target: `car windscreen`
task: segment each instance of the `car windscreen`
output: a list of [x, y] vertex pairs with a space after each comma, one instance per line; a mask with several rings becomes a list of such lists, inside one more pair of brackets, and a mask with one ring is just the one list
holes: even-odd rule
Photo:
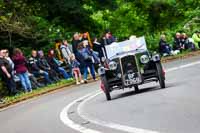
[[105, 47], [106, 49], [107, 58], [110, 58], [118, 54], [132, 51], [141, 50], [147, 50], [146, 42], [144, 36], [142, 37], [137, 38], [129, 40], [128, 40], [121, 42], [115, 42], [109, 45], [108, 45]]

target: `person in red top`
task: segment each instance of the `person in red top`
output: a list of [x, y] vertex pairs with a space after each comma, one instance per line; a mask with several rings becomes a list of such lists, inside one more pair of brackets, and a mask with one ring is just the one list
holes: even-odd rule
[[32, 88], [30, 80], [28, 74], [28, 70], [26, 66], [26, 60], [24, 56], [23, 55], [22, 51], [20, 49], [16, 48], [15, 50], [14, 48], [12, 60], [13, 60], [15, 66], [14, 68], [16, 72], [16, 73], [20, 79], [20, 80], [25, 92], [32, 92]]

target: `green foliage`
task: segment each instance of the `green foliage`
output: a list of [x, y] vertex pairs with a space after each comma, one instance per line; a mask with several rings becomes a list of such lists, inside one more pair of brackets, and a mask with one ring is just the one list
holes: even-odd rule
[[0, 38], [1, 42], [0, 47], [11, 45], [9, 46], [19, 47], [27, 51], [33, 48], [36, 49], [43, 49], [47, 50], [53, 46], [55, 39], [63, 39], [65, 38], [71, 40], [72, 34], [75, 32], [82, 32], [89, 31], [92, 35], [101, 36], [105, 29], [110, 29], [115, 36], [122, 40], [129, 37], [131, 35], [136, 35], [138, 36], [145, 35], [150, 49], [155, 50], [157, 47], [159, 39], [161, 33], [165, 32], [170, 40], [172, 39], [176, 31], [182, 31], [187, 32], [190, 36], [195, 30], [199, 29], [200, 23], [200, 9], [199, 7], [200, 1], [196, 0], [134, 0], [136, 1], [128, 0], [75, 0], [71, 1], [67, 0], [37, 0], [33, 1], [27, 0], [0, 0]]

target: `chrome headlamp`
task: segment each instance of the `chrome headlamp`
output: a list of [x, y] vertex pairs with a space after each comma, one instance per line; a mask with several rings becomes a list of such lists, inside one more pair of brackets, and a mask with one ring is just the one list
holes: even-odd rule
[[156, 54], [152, 56], [152, 59], [154, 62], [162, 60], [160, 58], [160, 55], [158, 54]]
[[116, 70], [117, 68], [117, 63], [114, 61], [113, 61], [109, 62], [108, 66], [109, 64], [109, 69], [112, 70]]
[[145, 64], [149, 62], [150, 60], [148, 56], [149, 55], [142, 55], [140, 58], [140, 62], [143, 64]]
[[105, 68], [104, 67], [100, 67], [98, 70], [98, 74], [101, 75], [105, 74]]

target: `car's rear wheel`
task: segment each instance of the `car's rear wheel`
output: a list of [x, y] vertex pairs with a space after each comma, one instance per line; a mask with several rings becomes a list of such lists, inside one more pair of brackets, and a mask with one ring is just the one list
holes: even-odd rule
[[139, 92], [139, 88], [138, 85], [134, 85], [134, 88], [136, 93]]
[[158, 63], [156, 63], [157, 74], [159, 82], [161, 88], [165, 88], [166, 87], [165, 84], [165, 76], [164, 75], [162, 66], [160, 62]]
[[108, 85], [106, 77], [104, 77], [106, 76], [102, 77], [102, 82], [104, 86], [104, 92], [106, 96], [106, 98], [108, 101], [111, 100], [110, 90], [109, 89], [109, 85]]

